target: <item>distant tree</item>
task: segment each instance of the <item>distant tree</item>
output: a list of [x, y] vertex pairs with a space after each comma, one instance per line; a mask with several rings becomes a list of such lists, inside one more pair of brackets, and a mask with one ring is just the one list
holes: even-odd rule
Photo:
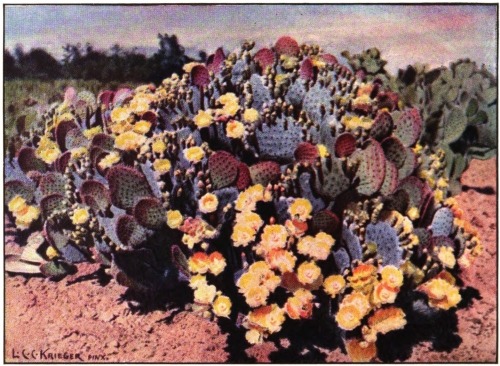
[[32, 78], [54, 79], [61, 76], [61, 66], [57, 60], [52, 55], [42, 48], [34, 48], [27, 53], [22, 55], [22, 56], [18, 62], [22, 76]]
[[159, 44], [159, 50], [150, 58], [151, 71], [149, 79], [157, 84], [167, 77], [171, 76], [174, 72], [180, 74], [182, 71], [182, 65], [193, 60], [185, 55], [185, 49], [179, 43], [176, 35], [169, 36], [168, 34], [158, 34]]
[[5, 49], [4, 50], [4, 56], [3, 60], [4, 66], [4, 74], [6, 78], [15, 78], [20, 76], [20, 70], [17, 64], [15, 57], [11, 54], [9, 50]]

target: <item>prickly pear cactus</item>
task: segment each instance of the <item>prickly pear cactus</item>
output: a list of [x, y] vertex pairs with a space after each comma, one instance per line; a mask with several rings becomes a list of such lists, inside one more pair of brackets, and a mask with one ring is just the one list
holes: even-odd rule
[[[44, 131], [21, 136], [23, 144], [6, 157], [5, 205], [7, 215], [20, 231], [44, 231], [40, 241], [30, 246], [40, 253], [39, 265], [23, 266], [21, 258], [9, 259], [7, 270], [59, 278], [74, 270], [73, 263], [95, 261], [109, 267], [117, 282], [136, 291], [157, 294], [175, 288], [193, 292], [191, 310], [208, 318], [229, 318], [251, 345], [274, 337], [285, 327], [306, 326], [317, 319], [335, 330], [354, 361], [372, 361], [386, 333], [404, 329], [420, 305], [433, 310], [454, 310], [461, 300], [457, 278], [462, 267], [481, 252], [481, 243], [475, 232], [458, 217], [460, 210], [449, 196], [450, 165], [457, 175], [465, 163], [451, 160], [449, 150], [461, 142], [471, 126], [477, 129], [487, 123], [496, 95], [493, 84], [485, 81], [486, 74], [465, 61], [455, 65], [454, 77], [443, 70], [426, 87], [448, 103], [439, 107], [399, 100], [388, 76], [377, 78], [385, 64], [375, 48], [350, 61], [353, 71], [315, 45], [301, 45], [290, 37], [281, 37], [273, 46], [257, 49], [251, 41], [226, 56], [220, 48], [203, 63], [185, 64], [183, 75], [172, 75], [159, 85], [100, 92], [99, 96], [69, 90], [67, 99], [44, 115]], [[431, 112], [441, 110], [435, 135], [430, 136]], [[441, 91], [433, 81], [444, 79], [451, 87]]]

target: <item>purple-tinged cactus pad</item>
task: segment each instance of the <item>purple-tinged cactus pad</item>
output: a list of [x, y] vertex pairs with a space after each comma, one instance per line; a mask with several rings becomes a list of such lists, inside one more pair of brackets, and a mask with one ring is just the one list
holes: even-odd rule
[[383, 111], [378, 113], [373, 123], [370, 133], [371, 137], [379, 141], [381, 141], [387, 137], [391, 135], [393, 128], [393, 120], [391, 115], [387, 111]]
[[106, 109], [109, 108], [110, 103], [113, 101], [115, 93], [114, 91], [106, 90], [99, 94], [97, 99], [98, 99], [99, 104], [104, 105]]
[[382, 141], [381, 145], [384, 151], [385, 156], [387, 160], [391, 162], [395, 165], [397, 169], [400, 169], [404, 164], [407, 156], [406, 149], [398, 138], [393, 136], [390, 136]]
[[276, 43], [274, 47], [275, 51], [280, 55], [296, 56], [299, 54], [300, 50], [299, 46], [296, 40], [291, 37], [287, 36], [282, 36], [284, 37], [279, 38]]
[[54, 166], [55, 170], [63, 174], [68, 166], [68, 165], [71, 158], [71, 153], [70, 151], [66, 151], [59, 156], [54, 163]]
[[145, 241], [146, 237], [146, 232], [145, 228], [138, 223], [133, 216], [127, 215], [123, 215], [118, 217], [116, 227], [116, 233], [119, 240], [129, 248], [134, 248], [141, 244]]
[[397, 94], [393, 92], [380, 92], [377, 96], [377, 103], [379, 110], [385, 108], [389, 109], [389, 111], [393, 111], [397, 108], [399, 100], [398, 94]]
[[192, 68], [191, 73], [191, 80], [192, 84], [200, 88], [203, 88], [207, 86], [210, 82], [209, 70], [204, 66], [202, 65], [197, 65]]
[[65, 188], [66, 180], [64, 176], [60, 173], [47, 172], [40, 180], [39, 187], [43, 195], [46, 196], [56, 193], [63, 195], [65, 194]]
[[107, 175], [107, 179], [109, 183], [109, 187], [111, 195], [111, 200], [113, 204], [120, 208], [131, 210], [139, 199], [146, 196], [152, 196], [152, 192], [146, 179], [143, 174], [139, 172], [135, 169], [124, 165], [118, 165], [109, 168]]
[[413, 151], [412, 148], [407, 147], [406, 149], [405, 147], [406, 157], [404, 163], [399, 169], [398, 174], [399, 174], [399, 178], [400, 180], [405, 178], [408, 177], [413, 174], [418, 165], [418, 162], [417, 157]]
[[188, 279], [192, 276], [191, 275], [189, 269], [188, 262], [187, 258], [178, 245], [173, 245], [171, 249], [171, 252], [172, 260], [174, 264], [177, 269], [182, 275]]
[[11, 180], [4, 184], [5, 204], [8, 204], [15, 196], [19, 196], [23, 198], [28, 202], [32, 201], [34, 197], [34, 190], [29, 186], [23, 182], [19, 180]]
[[327, 233], [333, 236], [340, 222], [336, 214], [328, 210], [323, 210], [314, 214], [311, 222], [313, 231], [318, 232], [322, 231]]
[[377, 192], [381, 187], [385, 178], [385, 174], [386, 170], [385, 165], [386, 161], [383, 150], [379, 143], [375, 140], [369, 139], [364, 149], [356, 151], [352, 156], [352, 158], [358, 161], [359, 165], [356, 175], [359, 179], [359, 184], [356, 190], [361, 194], [369, 196]]
[[108, 208], [111, 203], [110, 195], [109, 191], [105, 185], [95, 180], [87, 180], [82, 183], [82, 185], [79, 190], [80, 195], [85, 202], [85, 197], [92, 197], [93, 200], [98, 207], [98, 209], [104, 211]]
[[210, 177], [213, 184], [216, 189], [226, 187], [231, 185], [237, 180], [239, 162], [233, 155], [227, 152], [223, 151], [218, 151], [211, 155], [208, 160], [208, 167], [210, 171]]
[[319, 55], [319, 59], [329, 65], [334, 65], [338, 63], [338, 61], [336, 57], [331, 54], [327, 53]]
[[61, 151], [65, 151], [66, 149], [66, 136], [69, 131], [73, 129], [79, 129], [78, 125], [75, 121], [71, 120], [72, 121], [63, 121], [58, 124], [55, 130], [55, 139], [61, 150]]
[[335, 141], [335, 145], [334, 147], [335, 153], [337, 157], [347, 157], [351, 155], [356, 149], [356, 138], [352, 134], [348, 133], [344, 133], [339, 135]]
[[111, 151], [114, 147], [114, 140], [112, 136], [103, 133], [99, 133], [94, 136], [91, 141], [91, 146], [94, 147], [99, 147], [105, 150]]
[[409, 197], [409, 203], [410, 207], [415, 207], [420, 208], [423, 202], [425, 197], [430, 190], [426, 183], [425, 183], [418, 178], [413, 176], [411, 176], [404, 179], [400, 182], [398, 186], [398, 190], [401, 189], [407, 192]]
[[240, 162], [238, 166], [238, 171], [237, 175], [236, 186], [239, 190], [243, 190], [250, 186], [251, 182], [250, 170], [249, 170], [248, 166], [244, 163]]
[[433, 237], [443, 236], [447, 237], [451, 234], [453, 227], [453, 223], [454, 217], [452, 211], [447, 207], [443, 207], [438, 209], [434, 215], [432, 222], [429, 228], [432, 232]]
[[40, 207], [44, 218], [48, 218], [55, 210], [64, 210], [66, 207], [64, 203], [64, 196], [58, 193], [43, 197], [40, 202]]
[[251, 179], [254, 184], [261, 184], [265, 186], [270, 183], [275, 182], [280, 178], [281, 172], [280, 166], [278, 163], [271, 161], [263, 161], [249, 167]]
[[301, 78], [308, 81], [314, 79], [314, 66], [310, 58], [306, 58], [302, 63], [299, 70], [299, 74]]
[[274, 64], [275, 60], [275, 54], [270, 49], [266, 48], [262, 48], [254, 55], [254, 59], [256, 63], [258, 63], [262, 70], [265, 70], [268, 66], [272, 66]]
[[319, 156], [317, 146], [308, 142], [301, 142], [297, 147], [294, 154], [296, 160], [302, 162], [307, 162], [311, 164], [314, 164]]
[[399, 189], [385, 198], [384, 201], [384, 210], [394, 210], [399, 212], [405, 215], [409, 207], [409, 201], [410, 203], [409, 194], [405, 190]]
[[18, 156], [18, 163], [21, 169], [25, 173], [32, 170], [39, 171], [43, 173], [47, 170], [47, 166], [41, 159], [37, 158], [35, 153], [35, 149], [30, 147], [24, 147], [20, 149]]
[[386, 222], [379, 222], [375, 224], [368, 224], [366, 228], [365, 243], [371, 242], [377, 244], [377, 253], [381, 258], [383, 266], [392, 265], [399, 267], [402, 261], [403, 251], [400, 245], [397, 233], [393, 227]]
[[75, 128], [68, 130], [65, 137], [65, 147], [69, 150], [76, 148], [82, 147], [86, 147], [90, 144], [89, 143], [88, 139], [86, 138], [81, 130], [76, 128]]
[[215, 53], [216, 54], [210, 55], [207, 59], [207, 66], [208, 70], [216, 74], [220, 71], [222, 65], [225, 59], [225, 57], [224, 52], [222, 48], [218, 48]]
[[117, 90], [113, 98], [113, 102], [114, 106], [120, 106], [133, 97], [133, 92], [131, 89], [127, 88], [122, 88]]
[[150, 197], [145, 197], [137, 202], [133, 210], [133, 215], [138, 223], [143, 226], [150, 229], [159, 229], [165, 225], [165, 210], [163, 209], [161, 201], [156, 198]]
[[385, 176], [384, 181], [380, 189], [380, 193], [385, 196], [387, 196], [391, 194], [397, 187], [399, 181], [398, 176], [398, 170], [394, 164], [390, 161], [386, 161], [386, 172]]
[[416, 108], [412, 108], [410, 109], [406, 109], [394, 123], [394, 130], [393, 134], [400, 139], [404, 146], [409, 147], [415, 144], [419, 138], [422, 130], [423, 123], [420, 114], [419, 110]]

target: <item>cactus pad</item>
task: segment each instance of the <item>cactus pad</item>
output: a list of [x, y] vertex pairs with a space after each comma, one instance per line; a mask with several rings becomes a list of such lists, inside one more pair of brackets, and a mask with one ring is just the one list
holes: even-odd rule
[[345, 248], [339, 248], [338, 250], [334, 250], [333, 253], [334, 260], [339, 273], [345, 272], [344, 271], [344, 270], [351, 267], [351, 260]]
[[385, 166], [386, 160], [381, 146], [376, 140], [370, 139], [364, 149], [356, 151], [351, 157], [353, 160], [357, 161], [359, 165], [356, 175], [359, 179], [359, 184], [356, 190], [361, 194], [369, 196], [378, 191], [382, 186], [385, 176], [386, 169]]
[[275, 55], [270, 49], [266, 48], [261, 48], [254, 56], [254, 61], [259, 64], [262, 70], [265, 70], [268, 66], [272, 66], [274, 64], [275, 60]]
[[236, 183], [236, 187], [240, 190], [243, 190], [247, 188], [251, 184], [251, 180], [250, 171], [248, 167], [245, 163], [240, 163], [238, 166], [238, 171]]
[[63, 195], [65, 194], [65, 185], [66, 181], [64, 176], [60, 173], [55, 173], [49, 172], [42, 176], [40, 180], [39, 186], [41, 193], [45, 196], [56, 193]]
[[443, 143], [451, 143], [455, 141], [461, 137], [467, 127], [467, 118], [464, 113], [463, 110], [457, 107], [453, 107], [449, 114], [445, 118], [443, 126]]
[[419, 138], [422, 130], [423, 123], [418, 109], [414, 108], [410, 109], [406, 109], [399, 117], [394, 124], [395, 129], [393, 133], [402, 142], [404, 146], [409, 147], [415, 144]]
[[313, 190], [313, 185], [311, 173], [305, 172], [299, 176], [300, 192], [300, 196], [308, 199], [311, 203], [313, 207], [313, 212], [316, 212], [325, 208], [326, 204], [322, 198], [317, 196]]
[[351, 155], [356, 149], [356, 138], [352, 134], [348, 133], [344, 133], [339, 135], [335, 141], [335, 145], [334, 147], [335, 153], [337, 157], [347, 157]]
[[143, 197], [152, 195], [152, 193], [148, 183], [144, 175], [139, 172], [135, 169], [122, 165], [118, 165], [110, 168], [107, 174], [111, 196], [112, 203], [118, 207], [129, 210], [133, 208], [137, 200]]
[[71, 158], [71, 153], [70, 151], [66, 151], [58, 157], [54, 163], [54, 166], [55, 170], [61, 173], [64, 173], [68, 165]]
[[395, 165], [398, 170], [404, 165], [407, 154], [406, 149], [397, 137], [391, 136], [382, 141], [381, 145], [384, 151], [384, 154], [387, 160], [391, 162]]
[[307, 114], [310, 119], [317, 124], [320, 124], [323, 118], [321, 111], [322, 108], [325, 108], [325, 112], [327, 112], [331, 106], [332, 99], [330, 95], [330, 90], [327, 88], [322, 86], [317, 82], [312, 88], [310, 88], [305, 97], [303, 103], [303, 107]]
[[378, 114], [374, 120], [370, 133], [371, 137], [377, 140], [377, 141], [381, 141], [387, 137], [392, 133], [393, 127], [393, 120], [390, 114], [386, 111], [383, 111]]
[[380, 189], [380, 193], [385, 196], [387, 196], [391, 194], [396, 188], [398, 184], [398, 170], [394, 164], [390, 161], [386, 161], [386, 171], [384, 181]]
[[270, 183], [276, 182], [279, 178], [281, 174], [280, 166], [276, 162], [268, 161], [263, 161], [249, 167], [250, 175], [254, 184], [261, 184], [265, 186]]
[[278, 123], [270, 125], [264, 122], [259, 128], [256, 129], [256, 135], [261, 159], [272, 159], [283, 163], [287, 163], [293, 160], [295, 150], [297, 146], [302, 140], [302, 128], [291, 119], [287, 118], [281, 118], [276, 122]]
[[35, 149], [28, 147], [24, 147], [19, 151], [18, 158], [18, 162], [21, 169], [24, 173], [34, 170], [39, 171], [43, 173], [47, 170], [46, 164], [40, 159], [36, 157], [35, 153]]
[[288, 88], [285, 100], [287, 103], [297, 107], [301, 107], [302, 105], [303, 100], [307, 92], [305, 85], [304, 86], [305, 81], [299, 78]]
[[55, 139], [58, 144], [61, 151], [65, 151], [66, 149], [66, 141], [65, 143], [67, 133], [71, 130], [74, 129], [79, 129], [78, 125], [75, 121], [71, 120], [72, 121], [63, 121], [59, 123], [56, 127], [55, 132]]
[[312, 62], [310, 58], [306, 58], [302, 63], [299, 70], [299, 74], [302, 79], [309, 81], [314, 79], [314, 67]]
[[279, 38], [274, 47], [275, 51], [279, 54], [277, 55], [297, 56], [299, 54], [300, 50], [299, 46], [296, 40], [291, 37], [287, 36], [282, 36], [284, 37]]
[[165, 210], [163, 209], [161, 201], [159, 199], [151, 197], [145, 197], [138, 201], [135, 205], [133, 211], [133, 215], [138, 223], [143, 226], [150, 229], [159, 229], [165, 225]]
[[99, 147], [103, 149], [104, 150], [110, 151], [114, 149], [114, 140], [112, 136], [103, 133], [99, 133], [94, 136], [91, 141], [91, 146]]
[[358, 237], [344, 222], [342, 225], [342, 239], [347, 249], [352, 260], [361, 260], [363, 254], [361, 245]]
[[417, 157], [411, 148], [407, 147], [409, 148], [405, 148], [406, 154], [406, 159], [405, 157], [404, 163], [398, 171], [398, 175], [400, 180], [405, 178], [413, 174], [418, 165], [418, 162]]
[[237, 178], [238, 173], [239, 161], [231, 154], [227, 152], [223, 151], [218, 151], [211, 155], [208, 160], [208, 167], [210, 171], [210, 177], [213, 184], [216, 189], [225, 187], [229, 186], [233, 184]]
[[120, 106], [122, 105], [133, 97], [133, 92], [131, 89], [127, 88], [122, 88], [117, 90], [115, 94], [114, 93], [113, 102], [114, 106]]
[[89, 142], [81, 130], [77, 128], [73, 128], [73, 129], [68, 130], [65, 136], [65, 147], [69, 150], [76, 148], [89, 146]]
[[314, 164], [319, 156], [317, 146], [307, 142], [301, 142], [297, 147], [294, 154], [296, 160], [302, 162], [307, 162], [311, 164]]
[[253, 101], [252, 103], [252, 107], [258, 110], [261, 110], [264, 104], [264, 103], [268, 103], [271, 99], [271, 95], [269, 90], [263, 83], [261, 77], [256, 74], [252, 74], [250, 78], [250, 83], [252, 90], [252, 97]]
[[133, 216], [127, 215], [123, 215], [118, 217], [116, 225], [116, 232], [117, 236], [121, 243], [125, 245], [130, 248], [135, 248], [144, 242], [146, 238], [146, 232], [145, 228], [138, 223]]
[[105, 185], [97, 181], [93, 180], [85, 180], [82, 184], [79, 190], [81, 197], [85, 201], [84, 197], [90, 197], [94, 200], [91, 202], [96, 204], [98, 210], [104, 211], [110, 206], [111, 202], [110, 195], [109, 191]]
[[312, 220], [312, 228], [314, 232], [321, 232], [319, 231], [325, 232], [333, 236], [339, 224], [339, 220], [336, 214], [328, 210], [324, 210], [317, 212], [313, 215]]
[[429, 228], [432, 232], [432, 237], [441, 236], [448, 236], [451, 234], [453, 227], [453, 223], [454, 217], [452, 211], [446, 207], [442, 207], [435, 212], [432, 222]]
[[424, 201], [425, 196], [427, 195], [430, 190], [426, 183], [422, 182], [418, 177], [411, 176], [404, 179], [399, 183], [398, 188], [407, 192], [409, 199], [409, 203], [410, 207], [415, 207], [420, 208]]
[[205, 66], [201, 65], [197, 65], [192, 68], [191, 73], [191, 78], [192, 84], [200, 88], [203, 88], [207, 86], [210, 82], [210, 78], [208, 69]]
[[[341, 193], [349, 188], [349, 179], [345, 175], [342, 168], [342, 164], [340, 160], [332, 158], [332, 163], [331, 168], [323, 161], [320, 168], [321, 172], [317, 171], [316, 178], [316, 188], [319, 193], [324, 196], [330, 199], [334, 199]], [[322, 182], [320, 178], [320, 177], [323, 177]]]
[[15, 196], [19, 196], [23, 198], [28, 202], [32, 201], [34, 197], [34, 190], [30, 186], [23, 182], [19, 180], [12, 180], [4, 183], [4, 195], [5, 203], [9, 203]]
[[225, 59], [225, 57], [224, 52], [222, 48], [218, 48], [215, 53], [216, 54], [210, 55], [207, 59], [207, 66], [208, 70], [216, 74], [220, 71], [221, 67], [222, 66]]
[[387, 222], [379, 222], [375, 224], [369, 223], [366, 228], [365, 242], [367, 243], [371, 242], [377, 244], [377, 253], [381, 258], [384, 266], [391, 265], [399, 267], [402, 261], [403, 251], [400, 245], [397, 233], [394, 228], [390, 226]]
[[62, 278], [68, 274], [74, 272], [75, 268], [69, 264], [62, 261], [50, 261], [40, 265], [40, 272], [46, 277], [56, 280]]
[[53, 195], [46, 196], [42, 198], [40, 202], [40, 206], [42, 213], [42, 214], [45, 219], [49, 217], [55, 210], [63, 210], [67, 209], [64, 203], [64, 196], [60, 194], [51, 194]]

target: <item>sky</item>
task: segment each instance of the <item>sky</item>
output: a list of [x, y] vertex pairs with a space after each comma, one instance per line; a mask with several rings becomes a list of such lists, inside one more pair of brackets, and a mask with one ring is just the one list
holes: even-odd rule
[[257, 47], [272, 45], [282, 35], [291, 35], [300, 42], [316, 43], [337, 57], [344, 49], [356, 54], [369, 47], [378, 47], [389, 64], [385, 67], [392, 72], [416, 62], [429, 64], [434, 67], [445, 65], [460, 58], [469, 58], [496, 73], [497, 39], [497, 5], [283, 5], [164, 5], [142, 6], [42, 5], [5, 5], [5, 47], [11, 50], [20, 42], [26, 51], [33, 47], [42, 47], [60, 59], [62, 55], [62, 45], [91, 42], [96, 48], [107, 49], [116, 43], [124, 47], [137, 47], [141, 50], [154, 51], [158, 46], [157, 33], [176, 34], [180, 42], [193, 57], [202, 49], [210, 53], [220, 46], [233, 51], [246, 39], [256, 40]]

